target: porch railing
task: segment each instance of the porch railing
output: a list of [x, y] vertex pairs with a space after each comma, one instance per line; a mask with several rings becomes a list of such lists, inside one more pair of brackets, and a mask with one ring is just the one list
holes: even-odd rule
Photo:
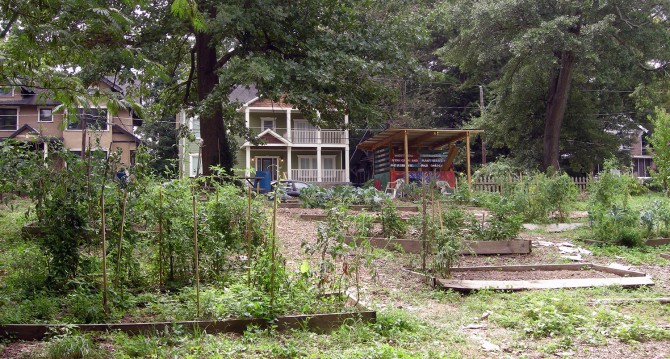
[[[295, 180], [307, 182], [318, 182], [318, 171], [314, 169], [295, 169], [291, 171], [291, 178]], [[345, 170], [339, 169], [323, 169], [322, 171], [321, 182], [345, 182], [346, 178]]]
[[[346, 144], [346, 131], [338, 130], [318, 130], [312, 129], [310, 130], [291, 130], [291, 141], [296, 144]], [[286, 128], [274, 128], [273, 131], [284, 138], [288, 139], [288, 132]], [[258, 135], [264, 131], [264, 129], [256, 127], [249, 128], [253, 135]]]

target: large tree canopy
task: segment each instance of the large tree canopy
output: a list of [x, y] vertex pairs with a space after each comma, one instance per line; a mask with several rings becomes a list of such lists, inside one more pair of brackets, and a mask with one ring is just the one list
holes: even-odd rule
[[525, 160], [527, 165], [559, 168], [559, 161], [567, 160], [574, 169], [584, 171], [592, 169], [599, 156], [614, 152], [619, 143], [616, 135], [647, 115], [636, 112], [635, 101], [630, 95], [636, 88], [664, 75], [670, 59], [670, 37], [667, 24], [668, 4], [655, 1], [624, 1], [484, 0], [485, 1], [455, 0], [445, 2], [441, 10], [447, 41], [439, 53], [445, 62], [456, 65], [469, 76], [467, 84], [486, 84], [493, 91], [493, 100], [475, 124], [488, 130], [487, 137], [494, 146], [507, 147], [515, 157]]
[[[385, 87], [384, 76], [410, 71], [417, 66], [406, 49], [425, 38], [412, 1], [400, 0], [384, 2], [352, 0], [236, 0], [223, 2], [211, 0], [148, 0], [102, 1], [66, 0], [24, 1], [0, 0], [0, 28], [1, 34], [0, 83], [5, 84], [24, 84], [47, 87], [52, 91], [49, 95], [67, 104], [83, 100], [67, 96], [81, 95], [90, 100], [87, 86], [101, 76], [113, 74], [122, 82], [146, 85], [145, 91], [133, 92], [129, 96], [145, 95], [157, 78], [167, 85], [154, 104], [174, 113], [178, 107], [190, 107], [200, 116], [203, 136], [202, 160], [207, 174], [211, 165], [220, 164], [225, 168], [232, 168], [235, 151], [231, 137], [246, 133], [243, 122], [235, 110], [239, 105], [228, 100], [229, 94], [236, 85], [254, 85], [261, 95], [277, 100], [282, 99], [297, 106], [313, 121], [342, 125], [343, 114], [351, 113], [361, 120], [379, 119], [392, 94]], [[161, 117], [160, 111], [151, 111]]]

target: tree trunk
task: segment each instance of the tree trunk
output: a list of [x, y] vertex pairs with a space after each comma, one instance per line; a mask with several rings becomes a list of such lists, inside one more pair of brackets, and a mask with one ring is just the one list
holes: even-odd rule
[[575, 64], [575, 54], [571, 51], [563, 51], [560, 56], [560, 68], [558, 73], [554, 74], [550, 86], [549, 96], [546, 113], [543, 147], [543, 170], [551, 167], [557, 171], [559, 168], [559, 156], [560, 134], [561, 129], [567, 106], [567, 102], [570, 90], [572, 77]]
[[[201, 157], [203, 173], [208, 176], [211, 173], [210, 166], [219, 164], [228, 171], [232, 170], [234, 159], [234, 155], [230, 148], [226, 129], [223, 118], [222, 104], [214, 105], [209, 109], [200, 115], [202, 146]], [[197, 61], [196, 67], [197, 81], [197, 90], [198, 100], [202, 101], [208, 97], [219, 83], [219, 79], [216, 70], [217, 56], [216, 47], [212, 42], [212, 38], [209, 34], [203, 33], [196, 33], [196, 44], [195, 42]]]

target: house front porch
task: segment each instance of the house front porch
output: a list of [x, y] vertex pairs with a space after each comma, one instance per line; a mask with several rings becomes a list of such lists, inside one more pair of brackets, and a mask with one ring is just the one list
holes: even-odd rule
[[241, 149], [240, 157], [246, 160], [238, 162], [244, 163], [247, 176], [251, 174], [252, 170], [269, 172], [272, 180], [285, 179], [301, 181], [311, 183], [350, 183], [349, 177], [348, 148], [325, 148], [319, 147], [313, 148], [295, 147], [246, 146]]

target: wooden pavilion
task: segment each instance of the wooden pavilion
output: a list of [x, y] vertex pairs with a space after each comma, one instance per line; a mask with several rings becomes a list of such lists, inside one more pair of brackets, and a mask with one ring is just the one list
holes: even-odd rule
[[369, 138], [357, 146], [359, 149], [373, 152], [373, 178], [379, 181], [382, 188], [388, 183], [402, 178], [407, 184], [411, 181], [435, 180], [447, 182], [452, 188], [456, 186], [453, 168], [453, 161], [458, 151], [457, 142], [464, 140], [466, 152], [466, 174], [469, 187], [471, 183], [470, 150], [470, 141], [472, 136], [480, 134], [484, 130], [446, 129], [406, 129], [392, 128], [383, 131]]

